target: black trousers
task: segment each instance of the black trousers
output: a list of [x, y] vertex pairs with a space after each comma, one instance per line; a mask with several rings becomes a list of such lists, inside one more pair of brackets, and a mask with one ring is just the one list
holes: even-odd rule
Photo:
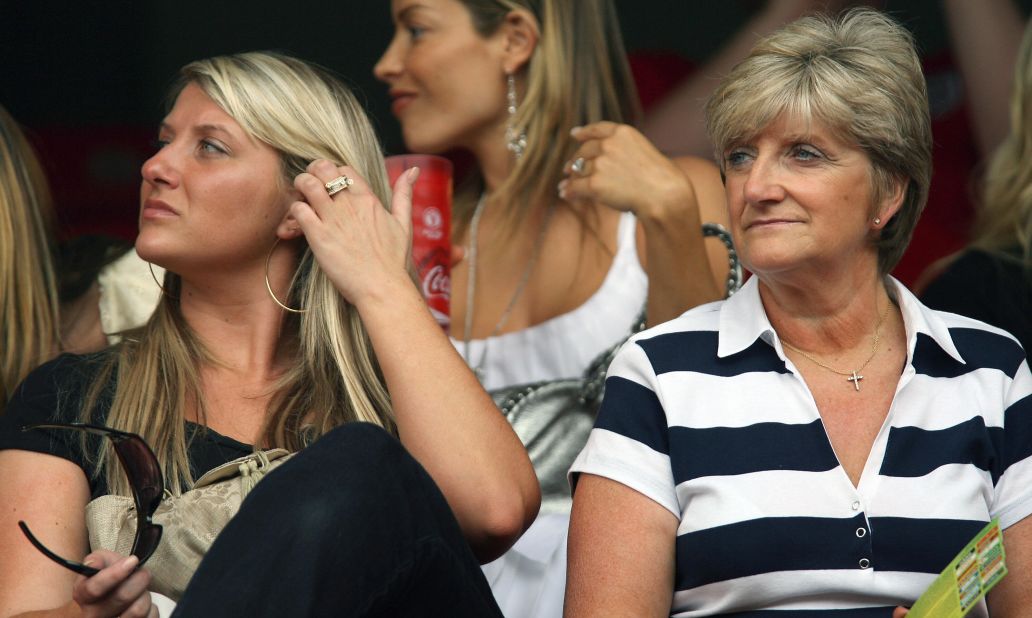
[[264, 478], [244, 500], [240, 511], [217, 538], [190, 583], [175, 612], [175, 617], [456, 616], [501, 616], [490, 589], [446, 501], [427, 473], [392, 436], [371, 424], [351, 423], [333, 430]]

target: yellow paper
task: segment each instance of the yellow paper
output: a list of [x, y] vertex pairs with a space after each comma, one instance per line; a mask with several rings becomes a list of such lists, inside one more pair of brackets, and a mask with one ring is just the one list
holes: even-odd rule
[[997, 583], [1007, 574], [1002, 537], [998, 520], [994, 519], [966, 545], [957, 556], [942, 572], [913, 606], [908, 614], [908, 618], [962, 618]]

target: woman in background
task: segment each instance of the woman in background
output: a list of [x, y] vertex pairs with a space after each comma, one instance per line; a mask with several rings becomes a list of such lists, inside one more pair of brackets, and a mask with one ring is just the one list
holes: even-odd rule
[[991, 158], [986, 174], [971, 244], [965, 251], [947, 258], [929, 270], [929, 276], [936, 277], [922, 293], [922, 300], [931, 307], [975, 318], [1004, 329], [1016, 336], [1027, 351], [1032, 348], [1032, 27], [1026, 27], [1015, 70], [1010, 107], [1011, 130]]
[[452, 340], [513, 425], [531, 455], [543, 492], [542, 515], [511, 552], [484, 570], [506, 616], [557, 616], [561, 613], [570, 494], [564, 475], [590, 429], [610, 349], [627, 338], [645, 316], [655, 324], [724, 295], [729, 257], [718, 240], [704, 241], [701, 223], [726, 221], [719, 175], [712, 163], [691, 158], [673, 162], [663, 156], [629, 124], [638, 118], [638, 105], [612, 0], [392, 0], [395, 34], [374, 72], [388, 85], [407, 148], [413, 152], [442, 153], [456, 148], [471, 153], [475, 166], [456, 194], [452, 242], [465, 248], [465, 259], [452, 270]]
[[58, 295], [54, 264], [51, 199], [45, 176], [35, 154], [14, 119], [0, 105], [0, 415], [17, 384], [34, 368], [51, 357], [58, 348], [60, 324]]

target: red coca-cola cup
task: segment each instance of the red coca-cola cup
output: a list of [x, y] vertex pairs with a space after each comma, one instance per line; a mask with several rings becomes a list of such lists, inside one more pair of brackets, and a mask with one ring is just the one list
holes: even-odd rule
[[450, 329], [450, 268], [451, 250], [450, 227], [452, 196], [452, 163], [447, 159], [439, 156], [418, 154], [406, 154], [387, 157], [385, 161], [388, 174], [392, 187], [397, 179], [404, 171], [413, 167], [420, 167], [420, 174], [413, 188], [412, 219], [412, 253], [423, 295], [433, 315], [446, 333]]

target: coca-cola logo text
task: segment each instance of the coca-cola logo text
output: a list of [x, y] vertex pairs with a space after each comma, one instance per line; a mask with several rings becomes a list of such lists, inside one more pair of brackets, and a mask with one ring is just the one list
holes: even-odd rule
[[450, 298], [450, 274], [445, 266], [439, 264], [434, 266], [423, 275], [422, 288], [424, 298], [429, 299], [436, 296], [441, 296], [445, 298]]

